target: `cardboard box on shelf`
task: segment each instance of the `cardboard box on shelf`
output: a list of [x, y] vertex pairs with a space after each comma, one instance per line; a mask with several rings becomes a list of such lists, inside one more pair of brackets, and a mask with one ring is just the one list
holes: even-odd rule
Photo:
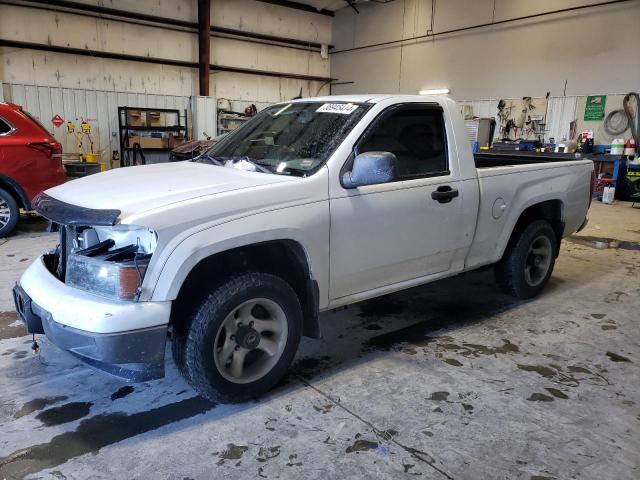
[[159, 112], [150, 112], [152, 111], [146, 113], [147, 126], [158, 127], [166, 125], [166, 121], [164, 113]]
[[127, 110], [127, 124], [131, 126], [146, 126], [146, 120], [144, 112], [139, 111], [135, 110]]
[[166, 148], [166, 142], [164, 138], [146, 137], [137, 136], [129, 137], [129, 147], [132, 148], [136, 142], [139, 144], [141, 148], [145, 149], [156, 148]]

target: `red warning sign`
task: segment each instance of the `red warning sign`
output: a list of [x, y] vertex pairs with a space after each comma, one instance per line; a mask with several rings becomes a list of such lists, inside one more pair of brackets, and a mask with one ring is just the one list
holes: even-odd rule
[[60, 127], [64, 122], [64, 120], [60, 115], [56, 114], [51, 120], [51, 121], [55, 127]]

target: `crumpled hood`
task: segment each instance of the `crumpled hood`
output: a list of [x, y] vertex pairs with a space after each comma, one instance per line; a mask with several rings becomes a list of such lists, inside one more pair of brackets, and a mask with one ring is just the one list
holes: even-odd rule
[[230, 191], [289, 181], [295, 181], [295, 177], [250, 172], [187, 161], [120, 168], [70, 181], [46, 191], [51, 197], [73, 205], [96, 209], [117, 209], [122, 211], [121, 218], [179, 202]]

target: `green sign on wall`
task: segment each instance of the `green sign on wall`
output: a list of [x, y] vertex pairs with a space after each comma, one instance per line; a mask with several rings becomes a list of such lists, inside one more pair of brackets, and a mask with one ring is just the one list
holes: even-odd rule
[[606, 99], [606, 95], [597, 95], [595, 96], [588, 96], [586, 101], [584, 115], [584, 121], [600, 121], [604, 118], [605, 112]]

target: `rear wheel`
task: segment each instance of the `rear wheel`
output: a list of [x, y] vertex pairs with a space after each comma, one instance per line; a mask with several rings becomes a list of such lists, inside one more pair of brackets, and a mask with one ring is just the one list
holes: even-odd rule
[[235, 402], [257, 397], [270, 389], [282, 378], [294, 357], [300, 341], [302, 322], [302, 310], [297, 296], [291, 287], [282, 279], [273, 275], [259, 272], [241, 274], [223, 283], [208, 296], [194, 315], [186, 336], [176, 336], [175, 341], [184, 343], [173, 351], [180, 351], [183, 373], [188, 382], [205, 397], [216, 402]]
[[516, 297], [525, 299], [534, 297], [543, 289], [551, 275], [554, 267], [557, 241], [554, 231], [549, 223], [544, 220], [537, 220], [527, 226], [511, 241], [502, 259], [495, 267], [495, 274], [497, 282], [505, 293]]
[[19, 207], [16, 201], [10, 193], [4, 189], [0, 189], [0, 238], [4, 237], [13, 231], [18, 221], [19, 215]]

